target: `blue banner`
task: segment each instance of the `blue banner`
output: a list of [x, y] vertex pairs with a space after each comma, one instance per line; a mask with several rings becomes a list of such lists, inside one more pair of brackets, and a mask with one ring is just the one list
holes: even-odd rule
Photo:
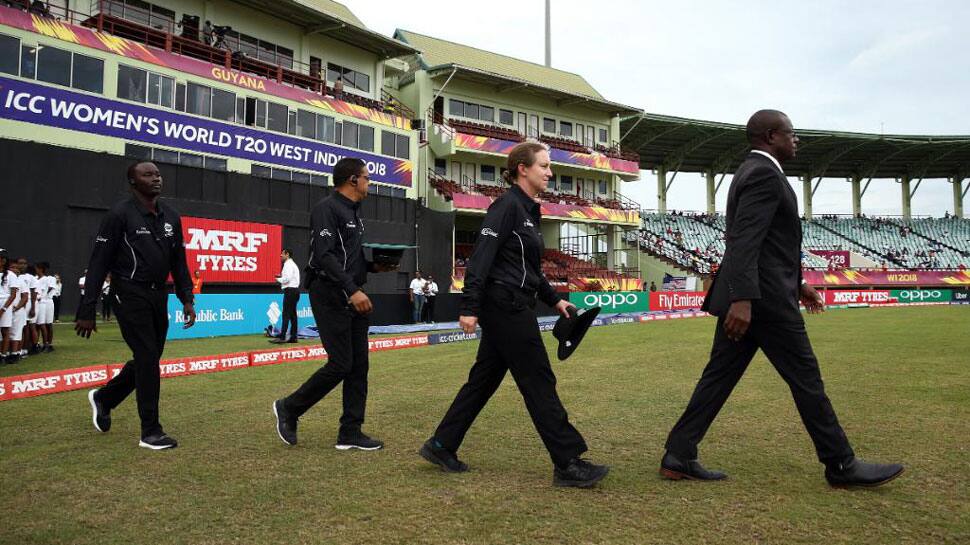
[[[279, 328], [282, 324], [282, 306], [283, 294], [197, 294], [195, 298], [196, 324], [188, 329], [183, 329], [184, 319], [182, 305], [172, 293], [168, 299], [168, 314], [169, 326], [167, 339], [184, 339], [233, 335], [256, 334], [263, 332], [268, 324]], [[298, 324], [299, 328], [315, 324], [308, 296], [305, 292], [300, 298], [297, 305]]]
[[24, 122], [161, 145], [181, 149], [227, 156], [326, 173], [330, 173], [338, 160], [347, 155], [364, 159], [374, 181], [408, 187], [412, 185], [412, 165], [410, 161], [386, 157], [309, 140], [278, 134], [174, 112], [111, 100], [59, 88], [45, 86], [0, 76], [0, 117]]

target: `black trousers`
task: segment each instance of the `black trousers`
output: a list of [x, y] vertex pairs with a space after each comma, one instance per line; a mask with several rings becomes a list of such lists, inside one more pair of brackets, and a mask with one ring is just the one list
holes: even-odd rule
[[284, 292], [282, 315], [282, 322], [279, 337], [285, 339], [287, 336], [288, 326], [289, 324], [290, 337], [295, 339], [297, 337], [298, 327], [297, 306], [300, 294], [298, 288], [286, 288], [282, 291]]
[[60, 296], [54, 296], [56, 297], [52, 297], [54, 304], [54, 319], [55, 321], [59, 320], [60, 306]]
[[369, 365], [368, 338], [369, 318], [356, 313], [348, 304], [346, 296], [340, 288], [329, 285], [320, 280], [313, 280], [310, 286], [309, 296], [313, 313], [322, 343], [328, 355], [328, 361], [294, 392], [283, 400], [285, 409], [296, 416], [302, 415], [339, 384], [343, 382], [343, 413], [340, 419], [340, 434], [345, 435], [359, 431], [364, 421], [368, 385], [367, 379]]
[[110, 295], [103, 295], [101, 299], [102, 305], [102, 320], [106, 321], [111, 318], [112, 304]]
[[422, 319], [426, 322], [430, 322], [434, 321], [434, 312], [436, 296], [426, 296], [424, 305], [422, 311], [423, 315]]
[[667, 450], [684, 459], [697, 459], [697, 446], [743, 374], [759, 347], [789, 386], [803, 423], [812, 439], [819, 460], [823, 462], [838, 462], [854, 453], [825, 392], [817, 360], [813, 351], [803, 322], [752, 322], [746, 335], [738, 342], [730, 340], [724, 331], [722, 319], [717, 322], [710, 360], [703, 372], [684, 413], [669, 434], [666, 444]]
[[168, 327], [167, 294], [165, 290], [155, 290], [118, 280], [113, 283], [108, 298], [113, 299], [115, 312], [122, 335], [133, 354], [133, 359], [126, 363], [119, 374], [98, 391], [98, 398], [109, 409], [113, 409], [126, 399], [131, 392], [135, 391], [143, 438], [163, 431], [159, 421], [160, 359], [163, 351]]
[[556, 391], [556, 378], [552, 370], [538, 327], [536, 316], [531, 306], [514, 301], [512, 290], [503, 286], [491, 286], [486, 291], [479, 318], [482, 334], [476, 360], [469, 373], [467, 382], [463, 385], [435, 432], [435, 438], [447, 449], [456, 452], [473, 422], [502, 382], [507, 371], [511, 372], [534, 424], [554, 464], [561, 467], [588, 449], [583, 438], [570, 422]]

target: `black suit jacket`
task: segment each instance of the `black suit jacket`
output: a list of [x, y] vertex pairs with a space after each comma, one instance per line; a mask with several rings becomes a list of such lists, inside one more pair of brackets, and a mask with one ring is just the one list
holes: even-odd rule
[[784, 175], [767, 156], [751, 152], [735, 173], [728, 195], [726, 218], [726, 247], [723, 259], [702, 308], [714, 315], [725, 315], [732, 301], [752, 300], [752, 321], [802, 321], [798, 303], [801, 278], [801, 251], [802, 231], [796, 196]]

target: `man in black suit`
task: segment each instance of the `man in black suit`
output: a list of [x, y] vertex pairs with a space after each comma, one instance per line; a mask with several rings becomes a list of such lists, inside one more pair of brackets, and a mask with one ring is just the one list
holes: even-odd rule
[[726, 216], [726, 248], [721, 265], [702, 308], [718, 317], [711, 356], [685, 411], [668, 436], [660, 474], [671, 479], [721, 480], [727, 475], [706, 469], [697, 461], [697, 446], [759, 348], [789, 385], [800, 416], [814, 444], [819, 459], [826, 466], [825, 477], [832, 486], [878, 486], [898, 476], [904, 470], [900, 464], [870, 464], [857, 459], [824, 391], [818, 364], [809, 341], [799, 307], [799, 299], [812, 314], [825, 310], [820, 295], [802, 280], [800, 259], [802, 234], [797, 199], [780, 165], [795, 156], [798, 140], [788, 116], [775, 110], [760, 110], [749, 119], [746, 130], [752, 150], [736, 172], [729, 191]]

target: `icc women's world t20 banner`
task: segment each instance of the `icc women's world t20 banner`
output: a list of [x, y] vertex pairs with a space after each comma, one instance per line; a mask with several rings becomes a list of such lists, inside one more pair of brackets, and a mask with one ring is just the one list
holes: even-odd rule
[[182, 217], [182, 227], [188, 267], [192, 276], [198, 269], [205, 283], [273, 283], [281, 268], [280, 255], [282, 248], [282, 226], [278, 225], [187, 217]]

